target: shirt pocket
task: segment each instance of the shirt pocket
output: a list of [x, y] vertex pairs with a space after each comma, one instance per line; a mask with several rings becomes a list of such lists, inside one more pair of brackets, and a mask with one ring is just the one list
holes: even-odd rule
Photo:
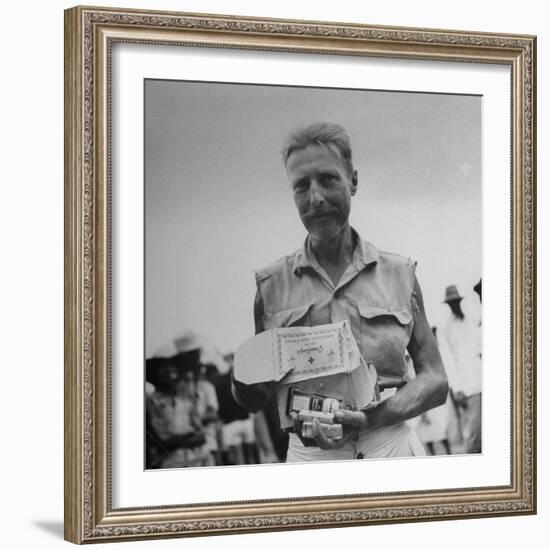
[[358, 342], [364, 359], [373, 362], [379, 376], [382, 375], [403, 377], [407, 375], [408, 368], [405, 359], [405, 354], [413, 327], [413, 315], [409, 308], [403, 307], [387, 307], [361, 302], [357, 304], [360, 317], [360, 324], [361, 336]]
[[358, 307], [360, 315], [363, 319], [376, 321], [382, 323], [389, 323], [397, 321], [401, 325], [409, 325], [412, 321], [412, 312], [407, 308], [390, 308], [382, 306], [374, 305], [368, 303], [358, 302]]
[[302, 305], [275, 312], [266, 312], [264, 318], [265, 329], [298, 326], [309, 326], [309, 313], [314, 303], [308, 303]]

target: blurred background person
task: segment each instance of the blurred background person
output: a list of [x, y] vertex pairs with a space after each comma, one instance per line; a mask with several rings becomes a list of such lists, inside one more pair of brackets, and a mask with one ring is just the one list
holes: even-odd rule
[[480, 277], [480, 280], [474, 285], [473, 290], [478, 294], [480, 303], [482, 303], [482, 280]]
[[280, 428], [275, 401], [260, 414], [251, 414], [236, 402], [231, 392], [230, 367], [233, 363], [233, 354], [221, 355], [207, 337], [188, 330], [179, 334], [156, 350], [153, 356], [146, 361], [146, 468], [169, 468], [197, 466], [232, 465], [284, 462], [288, 437]]
[[[442, 455], [451, 454], [449, 439], [449, 427], [450, 419], [449, 408], [452, 407], [451, 400], [449, 395], [445, 403], [420, 415], [416, 428], [416, 432], [420, 440], [424, 446], [427, 454], [432, 455]], [[432, 327], [432, 331], [439, 346], [438, 336], [436, 327]]]
[[[222, 424], [221, 430], [222, 434], [222, 449], [223, 463], [227, 465], [252, 464], [260, 463], [257, 449], [253, 418], [250, 413], [236, 402], [231, 392], [231, 379], [230, 370], [219, 375], [215, 380], [215, 385], [219, 406], [219, 413]], [[233, 365], [233, 354], [227, 354], [224, 358], [229, 366], [229, 370]]]
[[209, 465], [222, 464], [219, 440], [220, 423], [219, 418], [219, 406], [216, 389], [212, 382], [219, 372], [219, 368], [223, 369], [227, 368], [223, 359], [208, 338], [193, 331], [189, 330], [178, 335], [174, 340], [175, 346], [179, 354], [186, 357], [193, 364], [196, 382], [195, 390], [196, 394], [197, 411], [201, 421], [206, 440], [204, 449], [209, 453], [211, 459]]
[[216, 465], [223, 465], [221, 450], [222, 452], [222, 443], [221, 436], [222, 423], [219, 416], [219, 404], [215, 385], [215, 381], [220, 374], [217, 366], [213, 364], [202, 365], [201, 363], [197, 387], [199, 395], [199, 411], [205, 430], [207, 441], [207, 445]]
[[459, 293], [456, 285], [451, 285], [446, 288], [444, 302], [448, 305], [450, 310], [448, 319], [443, 328], [440, 340], [444, 362], [448, 375], [452, 398], [457, 411], [462, 442], [461, 447], [456, 451], [468, 454], [481, 452], [481, 335], [479, 322], [465, 315], [461, 307], [461, 302], [463, 298]]
[[210, 455], [205, 446], [206, 440], [197, 403], [195, 357], [178, 353], [173, 341], [160, 347], [152, 357], [146, 360], [146, 381], [149, 385], [145, 391], [146, 407], [146, 468], [173, 468], [210, 465]]

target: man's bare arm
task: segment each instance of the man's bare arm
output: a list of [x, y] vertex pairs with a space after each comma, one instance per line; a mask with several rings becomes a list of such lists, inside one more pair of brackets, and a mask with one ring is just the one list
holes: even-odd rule
[[416, 321], [408, 348], [416, 373], [416, 378], [408, 382], [399, 389], [394, 396], [390, 397], [373, 410], [367, 412], [347, 410], [343, 409], [335, 411], [334, 416], [335, 422], [344, 424], [344, 437], [339, 440], [333, 440], [324, 435], [318, 422], [314, 420], [313, 433], [314, 438], [321, 449], [333, 449], [341, 447], [358, 434], [365, 430], [395, 424], [416, 416], [432, 408], [444, 403], [447, 397], [448, 389], [447, 378], [435, 339], [426, 318], [421, 290], [415, 279], [415, 293], [419, 310], [416, 315]]
[[408, 347], [413, 363], [416, 374], [416, 379], [410, 381], [400, 388], [393, 397], [389, 398], [371, 412], [367, 413], [367, 427], [372, 428], [394, 424], [413, 417], [442, 404], [446, 401], [448, 390], [447, 378], [435, 338], [428, 323], [425, 313], [422, 294], [416, 278], [414, 289], [418, 307], [414, 329]]
[[[243, 407], [251, 412], [256, 412], [264, 408], [274, 387], [274, 382], [261, 383], [255, 384], [245, 384], [235, 380], [233, 370], [231, 374], [232, 386], [232, 394], [236, 401]], [[263, 321], [264, 313], [264, 303], [258, 290], [254, 302], [254, 310], [255, 332], [257, 335], [265, 330]]]

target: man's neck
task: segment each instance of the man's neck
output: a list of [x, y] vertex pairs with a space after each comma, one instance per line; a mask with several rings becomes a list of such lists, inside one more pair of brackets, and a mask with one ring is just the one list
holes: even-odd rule
[[459, 305], [458, 308], [454, 309], [451, 310], [454, 318], [461, 320], [464, 320], [465, 316], [463, 312], [460, 307]]
[[355, 245], [353, 232], [348, 224], [339, 234], [332, 238], [327, 240], [322, 240], [310, 239], [312, 250], [321, 267], [327, 272], [336, 285], [352, 259]]

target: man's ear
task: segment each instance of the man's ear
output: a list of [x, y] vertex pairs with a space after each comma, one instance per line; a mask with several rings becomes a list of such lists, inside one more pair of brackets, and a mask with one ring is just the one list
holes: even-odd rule
[[354, 170], [352, 174], [351, 181], [352, 185], [351, 194], [353, 196], [356, 194], [358, 186], [358, 174], [357, 170]]

